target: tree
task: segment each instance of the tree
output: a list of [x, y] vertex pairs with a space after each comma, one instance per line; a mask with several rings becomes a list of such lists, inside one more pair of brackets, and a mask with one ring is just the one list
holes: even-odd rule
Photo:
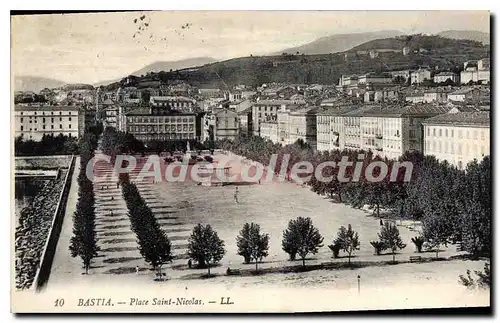
[[426, 240], [422, 237], [418, 236], [418, 237], [411, 238], [411, 240], [415, 245], [417, 249], [417, 252], [420, 253], [422, 252], [422, 247], [425, 241]]
[[245, 223], [242, 229], [236, 239], [237, 242], [238, 254], [239, 255], [244, 257], [244, 262], [245, 264], [249, 264], [251, 260], [251, 254], [252, 254], [250, 238], [250, 225], [247, 223]]
[[478, 271], [474, 271], [478, 278], [476, 279], [472, 278], [470, 269], [466, 273], [467, 277], [460, 275], [459, 278], [459, 282], [465, 286], [469, 289], [482, 288], [490, 288], [491, 284], [491, 272], [489, 263], [485, 263], [484, 272]]
[[370, 244], [374, 247], [375, 253], [376, 255], [380, 255], [383, 250], [387, 249], [387, 246], [383, 243], [385, 242], [377, 241], [371, 241]]
[[340, 245], [341, 250], [342, 250], [348, 254], [348, 260], [349, 266], [351, 263], [351, 256], [355, 250], [359, 250], [360, 240], [359, 242], [359, 237], [358, 233], [353, 230], [350, 223], [347, 229], [343, 226], [340, 227], [337, 237], [334, 242], [334, 246], [336, 244]]
[[245, 263], [250, 263], [252, 259], [255, 261], [256, 271], [258, 270], [258, 262], [268, 255], [269, 242], [269, 238], [268, 234], [261, 234], [259, 225], [252, 222], [251, 224], [245, 223], [242, 229], [236, 239], [237, 240], [238, 254], [244, 257]]
[[148, 237], [141, 241], [139, 245], [139, 249], [141, 254], [145, 259], [149, 263], [153, 266], [154, 270], [159, 274], [160, 280], [162, 277], [162, 273], [161, 269], [163, 265], [172, 261], [173, 257], [171, 251], [171, 244], [166, 234], [162, 229], [158, 228], [152, 228], [149, 231]]
[[402, 241], [399, 231], [396, 225], [390, 223], [390, 222], [386, 221], [379, 234], [378, 235], [380, 242], [384, 243], [385, 246], [392, 251], [393, 258], [393, 262], [395, 262], [395, 251], [398, 249], [403, 249], [407, 246]]
[[282, 244], [283, 250], [289, 254], [291, 260], [295, 259], [295, 255], [298, 254], [301, 258], [303, 267], [305, 267], [305, 258], [309, 253], [316, 254], [319, 248], [323, 246], [323, 238], [320, 234], [318, 229], [314, 227], [310, 218], [297, 217], [299, 218], [289, 221], [288, 228], [283, 233], [283, 237]]
[[191, 258], [196, 260], [199, 266], [203, 268], [203, 267], [207, 266], [208, 270], [208, 276], [210, 276], [210, 265], [218, 263], [222, 259], [226, 252], [224, 248], [224, 241], [219, 238], [217, 232], [213, 230], [209, 224], [206, 225], [198, 224], [193, 230], [188, 242], [188, 254]]
[[439, 213], [427, 215], [423, 222], [423, 234], [426, 241], [427, 245], [430, 249], [435, 249], [436, 253], [436, 258], [438, 258], [439, 250], [441, 245], [447, 246], [449, 240], [451, 227], [446, 218]]

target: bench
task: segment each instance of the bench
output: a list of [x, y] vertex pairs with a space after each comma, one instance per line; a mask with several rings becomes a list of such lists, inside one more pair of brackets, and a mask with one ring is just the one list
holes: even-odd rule
[[410, 260], [411, 263], [416, 262], [420, 262], [422, 261], [422, 257], [420, 256], [410, 256], [409, 260]]
[[241, 273], [239, 269], [228, 269], [226, 272], [227, 275], [241, 275]]

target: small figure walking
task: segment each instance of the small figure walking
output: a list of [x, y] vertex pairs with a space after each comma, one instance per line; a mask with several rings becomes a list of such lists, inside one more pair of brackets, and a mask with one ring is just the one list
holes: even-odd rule
[[384, 220], [380, 219], [380, 225], [383, 226], [383, 221]]
[[192, 261], [190, 258], [188, 261], [188, 266], [190, 270], [192, 267]]
[[119, 186], [119, 182], [116, 183], [116, 187], [118, 190]]
[[240, 203], [238, 201], [238, 189], [237, 185], [235, 190], [234, 197], [236, 203]]
[[139, 268], [137, 265], [135, 269], [136, 271], [137, 276], [139, 273]]
[[111, 200], [113, 201], [114, 200], [114, 196], [111, 196]]

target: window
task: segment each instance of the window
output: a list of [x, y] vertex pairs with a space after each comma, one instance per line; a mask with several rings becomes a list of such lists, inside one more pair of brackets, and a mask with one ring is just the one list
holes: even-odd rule
[[62, 124], [58, 125], [60, 126], [60, 129], [62, 129]]
[[445, 129], [445, 137], [448, 137], [448, 129]]
[[20, 122], [23, 122], [23, 118], [20, 118]]
[[439, 129], [439, 137], [442, 137], [442, 129]]
[[[62, 111], [59, 111], [59, 115], [62, 115]], [[36, 114], [36, 113], [35, 112], [35, 114]]]
[[68, 121], [71, 121], [71, 117], [70, 118], [69, 116]]
[[71, 124], [70, 123], [68, 127], [69, 127], [70, 130], [71, 128]]
[[45, 123], [46, 122], [45, 118], [46, 117], [42, 118], [42, 122]]
[[54, 129], [54, 125], [51, 125], [51, 129]]
[[21, 131], [23, 131], [23, 125], [21, 125], [20, 128]]
[[62, 117], [61, 118], [60, 116], [59, 121], [62, 121]]
[[453, 139], [454, 135], [454, 130], [452, 129], [451, 131], [451, 135], [450, 135]]
[[433, 136], [436, 136], [436, 130], [434, 127], [433, 132]]

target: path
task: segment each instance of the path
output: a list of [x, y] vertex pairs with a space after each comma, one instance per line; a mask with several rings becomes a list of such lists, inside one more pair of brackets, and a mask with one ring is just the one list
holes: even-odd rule
[[66, 284], [68, 280], [73, 279], [75, 275], [79, 275], [82, 270], [82, 265], [78, 258], [72, 258], [69, 250], [70, 240], [73, 234], [73, 215], [75, 211], [78, 198], [78, 184], [77, 180], [80, 170], [80, 157], [76, 157], [74, 171], [71, 180], [67, 203], [61, 231], [57, 245], [51, 269], [49, 280], [47, 285], [62, 284]]

